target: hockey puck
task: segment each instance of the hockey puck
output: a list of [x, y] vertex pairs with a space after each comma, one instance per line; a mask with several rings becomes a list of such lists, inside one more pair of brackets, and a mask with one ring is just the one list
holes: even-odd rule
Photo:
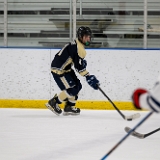
[[132, 119], [127, 119], [128, 121], [132, 121]]

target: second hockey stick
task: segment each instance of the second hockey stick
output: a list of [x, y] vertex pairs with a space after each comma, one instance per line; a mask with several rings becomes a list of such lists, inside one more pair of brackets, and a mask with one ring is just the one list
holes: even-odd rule
[[125, 116], [116, 106], [111, 100], [100, 87], [99, 85], [98, 88], [102, 93], [108, 100], [118, 112], [122, 117], [124, 119], [128, 121], [132, 121], [132, 120], [140, 117], [140, 114], [138, 113], [134, 114], [130, 116]]
[[104, 159], [108, 158], [109, 155], [123, 142], [128, 136], [132, 134], [132, 132], [133, 132], [144, 122], [153, 114], [153, 112], [149, 112], [138, 124], [125, 135], [115, 146], [113, 146], [111, 150], [105, 155], [100, 159], [102, 160], [106, 160]]
[[[131, 135], [140, 139], [143, 139], [159, 131], [160, 131], [160, 128], [159, 128], [157, 129], [156, 129], [148, 133], [144, 134], [142, 134], [136, 131], [132, 132]], [[131, 129], [132, 128], [126, 127], [125, 126], [125, 131], [128, 133]]]

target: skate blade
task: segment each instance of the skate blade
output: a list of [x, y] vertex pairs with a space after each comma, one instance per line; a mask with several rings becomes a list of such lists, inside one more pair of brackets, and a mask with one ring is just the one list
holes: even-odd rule
[[79, 113], [67, 112], [63, 112], [63, 115], [66, 116], [71, 115], [76, 116], [81, 114]]
[[45, 106], [54, 113], [58, 116], [61, 115], [56, 112], [54, 110], [47, 102], [45, 105]]

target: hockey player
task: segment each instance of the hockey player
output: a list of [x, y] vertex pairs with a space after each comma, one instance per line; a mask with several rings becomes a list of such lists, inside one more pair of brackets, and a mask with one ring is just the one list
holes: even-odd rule
[[138, 109], [148, 109], [157, 113], [160, 113], [160, 78], [156, 83], [152, 90], [150, 92], [144, 89], [142, 89], [140, 88], [135, 90], [132, 97], [134, 106]]
[[67, 44], [56, 54], [51, 64], [51, 72], [55, 81], [61, 90], [61, 92], [57, 97], [57, 93], [52, 99], [50, 99], [46, 105], [46, 107], [59, 116], [62, 112], [61, 108], [58, 106], [65, 101], [65, 105], [63, 114], [66, 115], [76, 115], [80, 114], [80, 109], [75, 107], [76, 102], [78, 98], [78, 94], [82, 87], [82, 86], [73, 69], [72, 68], [73, 64], [75, 69], [80, 75], [85, 77], [88, 84], [96, 90], [98, 89], [99, 82], [95, 76], [94, 75], [90, 75], [88, 71], [86, 69], [87, 63], [88, 62], [84, 59], [86, 55], [85, 46], [89, 46], [91, 41], [92, 35], [92, 33], [89, 27], [85, 27], [83, 26], [78, 29], [77, 33], [78, 39], [74, 40], [74, 41]]

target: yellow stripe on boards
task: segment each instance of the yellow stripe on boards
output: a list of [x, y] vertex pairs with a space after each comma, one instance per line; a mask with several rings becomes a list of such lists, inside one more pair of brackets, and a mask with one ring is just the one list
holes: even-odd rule
[[[77, 107], [81, 108], [82, 109], [86, 109], [101, 110], [115, 110], [115, 109], [110, 102], [106, 101], [77, 101], [76, 106]], [[123, 110], [136, 110], [132, 103], [130, 102], [113, 102], [116, 106], [118, 109]]]
[[0, 108], [45, 108], [45, 105], [43, 104], [47, 103], [47, 100], [12, 100], [8, 99], [2, 100], [1, 98], [0, 103]]
[[[0, 108], [31, 108], [46, 109], [45, 104], [49, 100], [19, 100], [5, 99], [1, 99], [0, 102]], [[115, 110], [115, 109], [110, 102], [106, 101], [79, 101], [81, 100], [77, 101], [76, 106], [77, 107], [81, 109], [85, 109], [100, 110]], [[132, 104], [131, 102], [114, 102], [114, 103], [120, 111], [121, 110], [136, 110]], [[64, 103], [59, 107], [64, 108]]]

